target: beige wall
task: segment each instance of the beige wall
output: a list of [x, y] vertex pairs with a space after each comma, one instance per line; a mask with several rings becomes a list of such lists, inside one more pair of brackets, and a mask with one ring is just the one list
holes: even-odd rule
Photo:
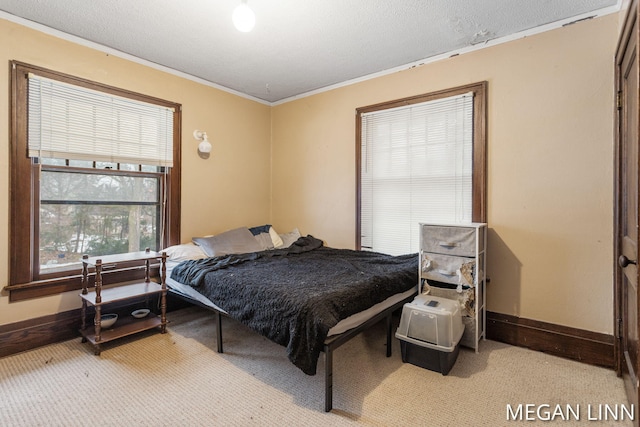
[[[214, 233], [237, 226], [260, 224], [270, 216], [270, 107], [265, 105], [119, 58], [38, 32], [4, 20], [0, 20], [0, 63], [6, 65], [0, 67], [0, 130], [0, 148], [4, 154], [0, 156], [0, 207], [0, 249], [0, 289], [8, 283], [8, 261], [11, 251], [8, 240], [9, 202], [9, 60], [17, 60], [175, 102], [182, 104], [182, 242], [189, 241], [192, 236]], [[4, 291], [0, 296], [0, 325], [72, 309], [81, 306], [76, 292], [10, 304]], [[195, 129], [206, 131], [213, 145], [212, 157], [204, 161], [197, 155], [197, 143], [192, 134]]]
[[[488, 310], [604, 333], [612, 333], [612, 275], [613, 55], [618, 24], [614, 14], [282, 104], [273, 108], [168, 74], [0, 20], [0, 62], [15, 59], [183, 104], [182, 242], [193, 236], [261, 222], [268, 218], [281, 233], [296, 227], [337, 247], [353, 248], [355, 236], [355, 108], [483, 80], [489, 81], [488, 199], [489, 247]], [[5, 294], [0, 295], [0, 325], [79, 307], [77, 294], [73, 293], [10, 304]], [[0, 206], [0, 224], [8, 224], [9, 168], [7, 156], [0, 156]], [[212, 159], [199, 159], [192, 130], [207, 130], [214, 146]], [[8, 226], [0, 229], [0, 288], [8, 281]], [[0, 102], [0, 129], [8, 129], [8, 101]], [[8, 131], [0, 135], [0, 146], [8, 155]], [[0, 68], [0, 81], [9, 82], [8, 66]], [[8, 84], [0, 85], [0, 97], [9, 100]]]
[[311, 96], [274, 107], [272, 115], [273, 188], [272, 217], [275, 228], [286, 230], [295, 226], [328, 242], [331, 246], [353, 248], [355, 238], [355, 108], [484, 80], [488, 81], [488, 221], [490, 227], [488, 261], [488, 310], [604, 333], [612, 334], [613, 302], [612, 268], [613, 59], [618, 23], [616, 14], [599, 18]]

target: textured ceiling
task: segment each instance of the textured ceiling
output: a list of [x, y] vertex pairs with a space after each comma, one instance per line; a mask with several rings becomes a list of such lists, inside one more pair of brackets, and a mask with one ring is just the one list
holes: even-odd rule
[[567, 19], [583, 19], [617, 10], [619, 0], [247, 0], [256, 15], [256, 26], [251, 33], [241, 33], [232, 26], [231, 15], [239, 0], [0, 0], [0, 18], [13, 19], [13, 15], [198, 78], [262, 101], [272, 103], [326, 87], [410, 64]]

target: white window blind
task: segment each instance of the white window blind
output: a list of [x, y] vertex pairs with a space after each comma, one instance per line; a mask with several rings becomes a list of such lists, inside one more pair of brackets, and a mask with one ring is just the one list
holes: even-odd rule
[[461, 95], [400, 107], [361, 114], [361, 246], [363, 250], [370, 250], [396, 255], [417, 252], [419, 245], [418, 226], [419, 222], [464, 223], [472, 221], [473, 124], [473, 92]]
[[43, 157], [140, 164], [171, 167], [173, 163], [173, 108], [152, 104], [93, 90], [30, 74], [28, 85], [29, 106], [28, 117], [28, 148], [30, 157]]

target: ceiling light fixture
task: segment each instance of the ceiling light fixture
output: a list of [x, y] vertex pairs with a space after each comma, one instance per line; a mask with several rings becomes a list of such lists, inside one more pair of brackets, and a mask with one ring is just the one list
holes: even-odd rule
[[242, 0], [240, 4], [236, 7], [232, 15], [232, 19], [236, 29], [242, 32], [250, 32], [255, 25], [255, 15], [251, 8], [247, 4], [247, 0]]

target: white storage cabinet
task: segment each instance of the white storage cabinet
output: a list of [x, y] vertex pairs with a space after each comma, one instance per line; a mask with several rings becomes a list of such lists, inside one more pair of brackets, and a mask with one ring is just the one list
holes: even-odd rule
[[457, 300], [460, 304], [465, 329], [460, 344], [478, 351], [479, 340], [486, 337], [486, 267], [487, 227], [486, 223], [448, 224], [438, 224], [420, 223], [420, 236], [419, 279], [418, 290], [419, 294], [427, 293], [434, 296]]

